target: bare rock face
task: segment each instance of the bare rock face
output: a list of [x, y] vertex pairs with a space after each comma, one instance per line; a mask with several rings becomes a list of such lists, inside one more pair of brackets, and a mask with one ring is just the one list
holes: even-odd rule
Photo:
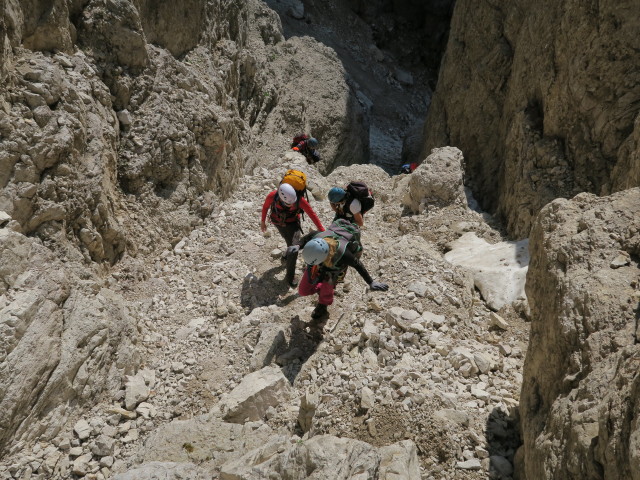
[[111, 63], [135, 70], [145, 67], [149, 60], [146, 50], [146, 41], [138, 10], [133, 3], [126, 0], [107, 0], [105, 1], [90, 1], [82, 12], [78, 26], [78, 40], [83, 49], [90, 51], [99, 62]]
[[[292, 125], [294, 134], [308, 132], [320, 140], [319, 150], [323, 160], [318, 166], [322, 174], [327, 174], [336, 167], [356, 163], [367, 163], [369, 158], [369, 121], [366, 114], [367, 106], [362, 104], [353, 88], [345, 79], [346, 73], [335, 51], [318, 43], [310, 37], [293, 37], [268, 48], [264, 57], [246, 68], [256, 77], [252, 93], [243, 89], [241, 100], [252, 128], [272, 133], [271, 138], [279, 138], [285, 124]], [[250, 159], [249, 167], [265, 163], [260, 153], [266, 150], [263, 146], [258, 146], [258, 154]], [[290, 142], [292, 137], [288, 136], [286, 142]]]
[[115, 262], [125, 249], [124, 230], [114, 213], [113, 199], [116, 188], [116, 164], [118, 133], [118, 123], [112, 107], [108, 89], [100, 81], [83, 56], [69, 57], [63, 54], [48, 58], [39, 54], [24, 58], [18, 58], [9, 79], [11, 91], [9, 113], [0, 120], [0, 187], [0, 207], [21, 225], [24, 234], [35, 234], [45, 238], [56, 238], [63, 245], [68, 237], [74, 239], [70, 242], [89, 260]]
[[58, 50], [66, 52], [72, 51], [73, 43], [72, 35], [74, 30], [69, 19], [70, 15], [69, 6], [70, 2], [66, 0], [56, 0], [49, 2], [43, 2], [36, 0], [19, 1], [19, 7], [14, 10], [21, 21], [15, 22], [16, 34], [24, 47], [33, 50]]
[[292, 136], [304, 130], [325, 139], [322, 169], [363, 160], [368, 135], [360, 120], [364, 111], [347, 83], [336, 53], [309, 38], [295, 38], [284, 43], [279, 17], [262, 2], [164, 2], [117, 0], [43, 3], [32, 0], [20, 2], [3, 2], [0, 29], [0, 75], [4, 80], [0, 95], [0, 108], [6, 113], [0, 120], [0, 207], [19, 223], [24, 234], [33, 234], [55, 246], [68, 260], [114, 264], [127, 252], [132, 255], [148, 252], [182, 234], [210, 213], [215, 196], [227, 197], [245, 170], [288, 148]]
[[638, 366], [638, 308], [640, 297], [638, 270], [640, 258], [640, 189], [636, 188], [601, 198], [582, 193], [571, 201], [558, 199], [542, 209], [530, 236], [531, 259], [526, 287], [533, 317], [530, 344], [525, 363], [521, 405], [522, 427], [524, 442], [522, 456], [527, 479], [561, 479], [604, 478], [618, 480], [640, 478], [640, 447], [637, 420], [640, 410]]
[[49, 251], [33, 240], [4, 228], [0, 228], [0, 345], [0, 452], [11, 439], [53, 438], [73, 411], [69, 406], [93, 400], [105, 389], [112, 391], [119, 389], [121, 375], [132, 372], [138, 361], [135, 346], [137, 335], [131, 318], [127, 315], [124, 302], [118, 295], [91, 282], [82, 282], [52, 256]]
[[[218, 2], [205, 3], [200, 0], [192, 0], [177, 2], [158, 2], [154, 0], [144, 0], [136, 2], [147, 42], [169, 50], [176, 57], [180, 56], [197, 46], [207, 25], [207, 19], [217, 17], [220, 12], [215, 12], [216, 16], [207, 12], [206, 9], [223, 8]], [[226, 8], [236, 8], [232, 5]]]
[[634, 0], [601, 2], [593, 9], [578, 1], [497, 4], [464, 0], [456, 3], [447, 49], [425, 127], [426, 138], [422, 158], [434, 147], [452, 145], [462, 149], [466, 160], [465, 170], [484, 209], [499, 212], [506, 220], [511, 234], [526, 237], [534, 217], [545, 204], [557, 197], [569, 198], [583, 190], [601, 195], [640, 185], [638, 103], [639, 71], [628, 66], [640, 46], [640, 38], [637, 34], [637, 4]]

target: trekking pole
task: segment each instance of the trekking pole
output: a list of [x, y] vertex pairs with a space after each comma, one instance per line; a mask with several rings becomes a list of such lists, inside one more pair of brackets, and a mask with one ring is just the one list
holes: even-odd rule
[[339, 323], [346, 313], [346, 311], [342, 313], [338, 319], [334, 324], [329, 330], [329, 333], [333, 333]]

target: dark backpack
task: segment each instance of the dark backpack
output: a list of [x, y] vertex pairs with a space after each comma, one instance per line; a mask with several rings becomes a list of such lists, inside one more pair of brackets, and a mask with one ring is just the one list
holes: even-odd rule
[[375, 201], [372, 190], [363, 182], [354, 181], [349, 183], [345, 188], [348, 196], [348, 200], [345, 204], [347, 208], [352, 199], [358, 199], [361, 203], [361, 215], [373, 208]]
[[309, 135], [305, 134], [302, 134], [295, 136], [292, 141], [291, 148], [295, 147], [297, 145], [301, 142], [310, 138]]

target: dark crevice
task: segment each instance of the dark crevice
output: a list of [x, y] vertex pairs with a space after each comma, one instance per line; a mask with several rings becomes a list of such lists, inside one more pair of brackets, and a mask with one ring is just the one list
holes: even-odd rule
[[156, 195], [162, 198], [167, 199], [171, 197], [177, 187], [177, 183], [161, 182], [156, 183], [154, 187], [154, 191]]
[[491, 471], [500, 470], [494, 467], [494, 462], [499, 461], [494, 457], [502, 457], [506, 459], [513, 465], [515, 453], [522, 443], [519, 431], [519, 417], [517, 409], [512, 415], [507, 414], [502, 410], [494, 407], [487, 420], [485, 432], [487, 448], [491, 460], [489, 474], [492, 475]]
[[530, 127], [536, 131], [542, 136], [544, 131], [544, 117], [543, 108], [539, 100], [534, 99], [530, 101], [525, 110], [526, 118]]

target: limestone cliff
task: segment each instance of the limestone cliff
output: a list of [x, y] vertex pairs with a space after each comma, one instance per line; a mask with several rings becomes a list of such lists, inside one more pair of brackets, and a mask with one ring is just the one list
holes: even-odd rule
[[51, 438], [58, 434], [62, 425], [81, 407], [94, 402], [105, 390], [110, 391], [119, 387], [122, 375], [131, 373], [138, 367], [139, 357], [135, 346], [138, 340], [134, 319], [127, 312], [126, 304], [120, 295], [94, 281], [80, 279], [73, 271], [56, 259], [48, 249], [29, 238], [5, 228], [0, 228], [0, 452], [19, 451], [22, 444], [9, 442], [16, 439], [31, 440], [38, 438]]
[[640, 478], [640, 447], [638, 435], [638, 417], [640, 413], [638, 362], [640, 357], [638, 322], [640, 291], [638, 272], [640, 257], [640, 189], [636, 188], [602, 198], [583, 193], [570, 201], [559, 199], [544, 207], [534, 225], [530, 239], [531, 257], [526, 288], [531, 307], [532, 319], [530, 344], [525, 361], [521, 402], [522, 429], [524, 444], [518, 457], [523, 460], [527, 480], [603, 478], [617, 480]]
[[[278, 16], [261, 2], [210, 2], [203, 0], [180, 2], [106, 0], [38, 2], [3, 2], [0, 43], [1, 106], [4, 112], [0, 121], [0, 208], [18, 221], [21, 231], [52, 243], [61, 254], [73, 260], [112, 264], [126, 254], [150, 252], [160, 243], [172, 241], [211, 211], [213, 199], [229, 195], [244, 170], [287, 148], [292, 136], [307, 128], [320, 138], [332, 139], [323, 146], [323, 169], [365, 160], [357, 148], [337, 148], [349, 137], [363, 137], [363, 112], [336, 56], [310, 39], [284, 42]], [[312, 88], [317, 95], [307, 99], [304, 88]]]
[[548, 202], [558, 197], [570, 197], [584, 190], [600, 195], [640, 185], [639, 133], [638, 112], [640, 108], [640, 72], [635, 68], [640, 42], [637, 0], [585, 2], [575, 0], [531, 2], [503, 2], [459, 0], [455, 7], [447, 49], [443, 60], [436, 90], [424, 130], [426, 138], [420, 159], [425, 158], [433, 147], [456, 145], [465, 154], [467, 179], [484, 208], [501, 213], [513, 236], [526, 237], [536, 214]]

